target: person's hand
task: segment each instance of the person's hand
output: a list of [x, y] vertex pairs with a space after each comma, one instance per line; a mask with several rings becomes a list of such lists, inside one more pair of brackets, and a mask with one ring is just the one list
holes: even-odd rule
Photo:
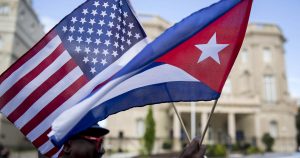
[[203, 158], [205, 157], [206, 147], [203, 145], [201, 145], [201, 148], [199, 142], [200, 142], [200, 138], [194, 138], [192, 142], [185, 147], [179, 158]]

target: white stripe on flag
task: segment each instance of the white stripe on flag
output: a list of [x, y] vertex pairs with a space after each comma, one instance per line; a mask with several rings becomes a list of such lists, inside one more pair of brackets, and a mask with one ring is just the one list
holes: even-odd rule
[[44, 154], [48, 152], [49, 151], [54, 148], [54, 145], [49, 141], [47, 141], [47, 142], [43, 144], [43, 145], [39, 147], [39, 151]]
[[40, 98], [18, 119], [15, 123], [16, 126], [20, 128], [21, 128], [36, 115], [48, 104], [56, 97], [73, 83], [83, 74], [80, 68], [78, 67], [77, 67], [74, 69], [69, 73], [53, 87], [49, 90]]
[[93, 89], [93, 88], [88, 86], [84, 86], [79, 90], [70, 98], [59, 107], [44, 120], [27, 135], [27, 138], [32, 141], [33, 141], [36, 139], [46, 131], [51, 125], [55, 118], [59, 115], [64, 111], [72, 107], [73, 106], [88, 95], [89, 94], [90, 94]]
[[65, 52], [62, 54], [50, 65], [39, 75], [23, 88], [12, 100], [8, 103], [4, 107], [2, 111], [6, 116], [9, 116], [25, 99], [45, 81], [60, 68], [67, 62], [71, 59], [71, 57], [67, 51], [63, 51]]
[[103, 97], [97, 102], [96, 102], [94, 106], [100, 105], [102, 103], [115, 97], [135, 89], [151, 85], [163, 83], [167, 82], [184, 81], [194, 81], [201, 82], [195, 78], [181, 69], [178, 68], [174, 66], [166, 64], [165, 64], [158, 66], [145, 71], [134, 76], [122, 82], [112, 89]]
[[60, 38], [57, 36], [54, 38], [42, 49], [34, 56], [14, 72], [7, 78], [4, 80], [0, 86], [0, 96], [1, 96], [17, 82], [19, 78], [21, 78], [33, 69], [38, 65], [55, 50], [61, 42]]

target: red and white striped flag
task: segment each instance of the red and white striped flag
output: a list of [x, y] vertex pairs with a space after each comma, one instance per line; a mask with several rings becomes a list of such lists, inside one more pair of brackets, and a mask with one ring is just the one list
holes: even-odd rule
[[79, 102], [92, 92], [96, 87], [104, 83], [113, 75], [117, 72], [143, 48], [147, 44], [145, 34], [126, 0], [107, 0], [103, 1], [93, 0], [88, 0], [67, 16], [58, 24], [40, 41], [6, 71], [0, 77], [0, 110], [33, 144], [43, 154], [49, 157], [58, 157], [59, 151], [49, 140], [47, 135], [51, 130], [51, 123], [63, 112]]

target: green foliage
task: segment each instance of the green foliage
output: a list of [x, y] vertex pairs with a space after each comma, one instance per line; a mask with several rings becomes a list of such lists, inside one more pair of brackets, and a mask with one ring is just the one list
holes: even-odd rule
[[261, 153], [261, 150], [259, 148], [254, 146], [251, 146], [246, 149], [246, 154], [251, 155], [249, 154], [254, 154]]
[[225, 157], [226, 155], [226, 148], [225, 146], [220, 144], [215, 144], [217, 145], [208, 146], [207, 149], [207, 156], [210, 157]]
[[169, 140], [165, 140], [167, 141], [163, 142], [162, 148], [166, 150], [171, 150], [173, 146], [172, 142]]
[[241, 148], [239, 144], [237, 143], [235, 144], [233, 144], [232, 147], [232, 151], [236, 152], [241, 150]]
[[265, 145], [267, 153], [268, 152], [272, 152], [272, 145], [273, 147], [275, 140], [274, 142], [274, 138], [272, 138], [272, 137], [269, 133], [265, 133], [262, 138], [262, 141]]
[[154, 145], [156, 132], [155, 131], [155, 122], [153, 116], [153, 111], [151, 106], [149, 106], [148, 113], [146, 117], [145, 124], [145, 133], [143, 139], [145, 151], [146, 156], [147, 155], [151, 155]]

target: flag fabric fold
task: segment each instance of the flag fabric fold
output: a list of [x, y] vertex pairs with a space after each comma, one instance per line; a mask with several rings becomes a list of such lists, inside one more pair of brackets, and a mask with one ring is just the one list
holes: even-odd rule
[[63, 112], [52, 124], [52, 130], [49, 135], [53, 143], [60, 146], [71, 136], [101, 120], [105, 119], [110, 115], [135, 107], [159, 103], [185, 101], [205, 101], [217, 99], [219, 98], [223, 87], [237, 56], [245, 35], [252, 3], [252, 0], [224, 0], [194, 13], [169, 29], [147, 46], [125, 66], [112, 77], [109, 82], [97, 89], [82, 101], [71, 108]]
[[111, 77], [124, 67], [132, 58], [146, 46], [147, 42], [145, 33], [143, 30], [127, 0], [107, 0], [103, 1], [95, 0], [87, 0], [61, 21], [40, 41], [0, 76], [0, 109], [2, 114], [8, 118], [33, 144], [43, 154], [49, 157], [58, 157], [61, 148], [56, 148], [46, 135], [51, 131], [51, 125], [56, 118], [66, 110], [71, 108], [89, 95], [96, 89], [109, 81]]

